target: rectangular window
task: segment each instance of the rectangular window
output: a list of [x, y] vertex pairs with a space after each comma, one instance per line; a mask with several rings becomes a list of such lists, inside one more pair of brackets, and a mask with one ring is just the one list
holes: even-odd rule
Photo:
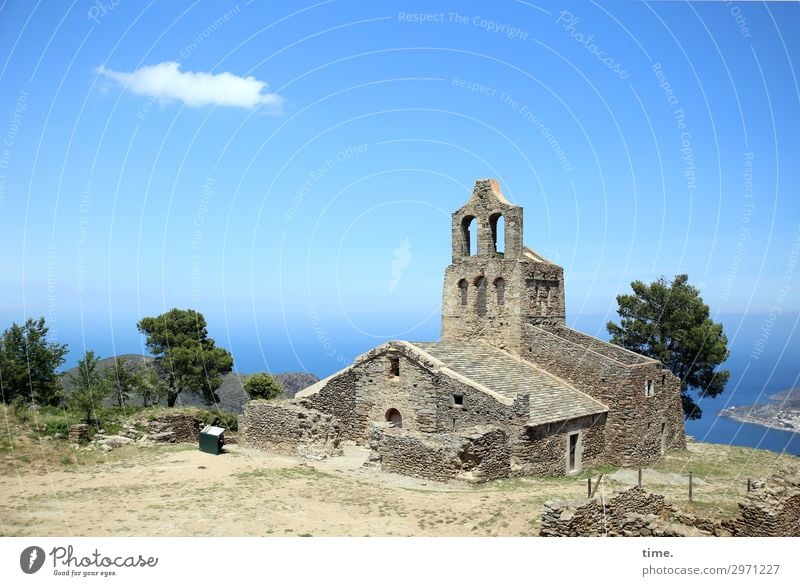
[[399, 377], [400, 373], [399, 357], [389, 357], [389, 377]]
[[653, 397], [655, 394], [655, 388], [654, 381], [649, 379], [648, 379], [645, 384], [645, 396], [648, 397]]
[[463, 407], [464, 405], [464, 396], [459, 394], [453, 394], [452, 397], [453, 401], [453, 405], [457, 407]]

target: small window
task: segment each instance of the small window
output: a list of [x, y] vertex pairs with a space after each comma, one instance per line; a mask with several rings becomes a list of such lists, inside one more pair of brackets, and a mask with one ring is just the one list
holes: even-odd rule
[[654, 381], [648, 379], [645, 384], [645, 396], [648, 397], [653, 397], [655, 394], [655, 388]]
[[486, 279], [480, 276], [475, 283], [477, 288], [476, 303], [476, 314], [479, 316], [485, 316], [487, 312], [486, 299]]
[[399, 377], [400, 373], [399, 357], [389, 357], [389, 377]]
[[457, 407], [463, 407], [464, 405], [464, 396], [460, 394], [453, 394], [452, 397], [453, 401], [453, 405]]
[[467, 305], [468, 295], [468, 282], [464, 279], [462, 279], [458, 282], [458, 286], [460, 291], [460, 304], [463, 306]]
[[497, 278], [494, 282], [496, 293], [497, 305], [504, 305], [505, 295], [505, 282], [503, 278]]
[[[466, 216], [461, 220], [462, 238], [462, 250], [463, 256], [472, 256], [477, 254], [477, 223], [474, 216]], [[474, 222], [476, 229], [472, 229], [473, 223]]]
[[666, 379], [666, 375], [664, 374], [662, 374], [661, 379], [661, 385], [663, 389], [665, 386]]
[[497, 257], [502, 258], [504, 257], [505, 238], [505, 221], [502, 215], [498, 213], [490, 215], [489, 219], [492, 243], [492, 248], [491, 252]]

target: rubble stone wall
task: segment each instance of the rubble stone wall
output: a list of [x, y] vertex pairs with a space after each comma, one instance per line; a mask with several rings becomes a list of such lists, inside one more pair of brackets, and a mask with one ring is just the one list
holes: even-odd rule
[[[680, 393], [680, 380], [654, 360], [631, 365], [622, 364], [616, 360], [592, 350], [589, 341], [584, 346], [577, 342], [587, 336], [563, 326], [550, 326], [527, 324], [525, 328], [526, 343], [522, 349], [523, 357], [564, 379], [583, 392], [608, 405], [609, 411], [605, 426], [605, 453], [602, 458], [608, 463], [621, 466], [644, 465], [659, 460], [663, 451], [685, 447], [685, 434]], [[652, 381], [653, 395], [648, 397], [645, 391], [648, 381]], [[613, 353], [616, 349], [605, 347], [603, 353]], [[592, 344], [603, 344], [595, 340]]]
[[293, 455], [299, 455], [313, 457], [327, 457], [341, 454], [341, 424], [334, 416], [293, 403], [264, 401], [251, 401], [245, 405], [240, 428], [240, 441], [243, 446]]
[[476, 482], [508, 477], [510, 473], [510, 454], [507, 435], [502, 429], [483, 426], [463, 431], [457, 434], [422, 434], [392, 427], [374, 426], [370, 444], [372, 451], [370, 461], [380, 465], [382, 470], [441, 482], [453, 479]]
[[[561, 476], [584, 469], [595, 467], [603, 462], [602, 458], [605, 450], [604, 439], [605, 415], [593, 417], [587, 417], [529, 428], [524, 428], [515, 439], [511, 447], [513, 475], [532, 475]], [[574, 469], [570, 471], [568, 458], [569, 450], [569, 437], [574, 434], [578, 434], [578, 451]]]
[[357, 374], [352, 368], [329, 380], [320, 391], [301, 400], [300, 404], [305, 407], [315, 409], [333, 416], [340, 422], [342, 439], [352, 440], [356, 441], [365, 437], [369, 431], [369, 421], [368, 416], [357, 408], [356, 401], [356, 390], [358, 382]]
[[155, 441], [185, 443], [197, 443], [199, 440], [199, 433], [204, 424], [194, 413], [177, 410], [173, 412], [160, 414], [154, 419], [147, 421], [150, 437]]
[[749, 493], [739, 504], [739, 515], [728, 524], [734, 535], [758, 537], [800, 536], [800, 474], [787, 471], [775, 477], [759, 482], [756, 489]]
[[[369, 441], [370, 423], [386, 421], [390, 410], [394, 409], [400, 413], [403, 429], [425, 433], [448, 433], [479, 425], [522, 425], [529, 414], [527, 396], [519, 398], [515, 404], [500, 403], [496, 398], [435, 370], [433, 365], [426, 365], [424, 356], [407, 356], [405, 347], [394, 352], [391, 347], [367, 353], [365, 359], [342, 374], [333, 378], [320, 390], [301, 399], [307, 406], [336, 416], [342, 424], [343, 438], [365, 444]], [[391, 360], [396, 360], [400, 375], [393, 376], [390, 371]], [[463, 406], [454, 405], [454, 394], [463, 397]]]
[[800, 477], [797, 472], [785, 472], [756, 483], [756, 489], [744, 496], [739, 505], [739, 513], [735, 518], [727, 520], [711, 519], [679, 510], [662, 496], [637, 487], [616, 494], [604, 502], [598, 497], [581, 501], [567, 502], [546, 502], [542, 516], [540, 535], [545, 536], [697, 536], [800, 537]]
[[675, 511], [663, 495], [653, 494], [641, 488], [635, 487], [623, 492], [619, 493], [604, 502], [598, 497], [584, 501], [566, 502], [545, 502], [542, 518], [540, 534], [544, 536], [655, 536], [676, 535], [664, 524]]

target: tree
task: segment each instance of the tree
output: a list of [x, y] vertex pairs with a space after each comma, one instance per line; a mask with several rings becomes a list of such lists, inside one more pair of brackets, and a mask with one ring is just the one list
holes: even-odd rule
[[155, 368], [148, 367], [143, 370], [136, 373], [136, 386], [144, 407], [159, 404], [162, 399], [168, 396], [168, 388], [165, 382], [159, 376]]
[[192, 392], [200, 394], [206, 404], [212, 404], [218, 401], [216, 391], [222, 383], [222, 376], [232, 371], [233, 358], [227, 350], [215, 347], [214, 339], [208, 337], [205, 318], [199, 312], [192, 310], [172, 309], [168, 312], [156, 317], [144, 317], [137, 325], [138, 330], [147, 336], [147, 347], [155, 357], [155, 365], [160, 377], [166, 382], [168, 389], [167, 400], [168, 406], [173, 407], [180, 392]]
[[13, 322], [11, 327], [4, 331], [0, 340], [0, 389], [3, 401], [9, 403], [16, 397], [20, 397], [24, 402], [51, 405], [57, 405], [61, 398], [61, 385], [57, 370], [64, 362], [68, 350], [66, 344], [48, 343], [47, 338], [48, 328], [45, 324], [45, 319], [41, 317], [37, 320], [28, 318], [22, 326]]
[[640, 281], [631, 283], [634, 294], [617, 296], [620, 325], [609, 322], [606, 327], [612, 336], [611, 342], [633, 351], [659, 360], [680, 379], [684, 414], [687, 419], [700, 419], [702, 412], [689, 391], [695, 391], [700, 398], [714, 397], [722, 393], [730, 375], [729, 370], [715, 370], [728, 358], [727, 340], [721, 324], [715, 322], [709, 318], [709, 308], [703, 301], [697, 289], [688, 284], [688, 275], [680, 274], [670, 283], [662, 277], [655, 282], [648, 285]]
[[284, 397], [285, 391], [281, 383], [272, 376], [264, 372], [260, 372], [254, 374], [247, 379], [243, 386], [247, 394], [250, 399], [265, 399], [269, 400]]
[[131, 368], [122, 357], [116, 357], [113, 364], [106, 368], [103, 375], [107, 382], [116, 404], [122, 407], [130, 400], [132, 394], [137, 390], [139, 383], [138, 373]]
[[97, 367], [99, 359], [93, 351], [86, 351], [83, 358], [78, 361], [77, 374], [70, 374], [69, 377], [74, 387], [67, 400], [69, 406], [82, 415], [86, 423], [93, 423], [99, 420], [99, 409], [102, 405], [103, 400], [109, 395], [110, 388], [108, 379], [102, 376]]

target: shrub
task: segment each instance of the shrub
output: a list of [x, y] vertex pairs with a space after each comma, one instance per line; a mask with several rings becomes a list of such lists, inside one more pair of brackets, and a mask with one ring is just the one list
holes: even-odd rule
[[285, 391], [282, 385], [272, 376], [263, 372], [251, 375], [244, 384], [244, 389], [250, 399], [265, 399], [269, 400], [277, 398], [281, 398], [285, 396]]
[[212, 425], [224, 428], [231, 431], [238, 431], [238, 415], [229, 412], [221, 411], [202, 410], [198, 412], [198, 416], [205, 425]]
[[14, 398], [11, 403], [12, 412], [19, 423], [27, 423], [30, 418], [30, 413], [27, 405], [25, 401], [21, 396], [17, 395]]

